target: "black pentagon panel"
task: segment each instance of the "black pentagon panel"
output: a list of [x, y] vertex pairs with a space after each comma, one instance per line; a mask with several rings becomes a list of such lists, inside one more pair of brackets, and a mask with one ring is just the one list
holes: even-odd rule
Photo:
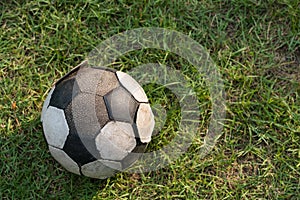
[[67, 106], [72, 100], [80, 91], [78, 85], [75, 80], [74, 78], [68, 78], [70, 79], [60, 81], [58, 84], [56, 84], [55, 90], [54, 90], [50, 100], [50, 104], [48, 105], [53, 106], [61, 109], [65, 109]]
[[134, 129], [135, 138], [140, 138], [138, 128], [137, 130], [136, 119], [136, 114], [134, 117], [134, 123], [132, 125], [133, 131]]
[[95, 157], [97, 157], [97, 152], [96, 147], [94, 142], [94, 138], [87, 138], [83, 136], [79, 136], [76, 127], [74, 123], [72, 112], [72, 104], [69, 104], [67, 108], [65, 109], [65, 113], [68, 125], [69, 125], [69, 134], [63, 148], [63, 149], [67, 155], [68, 154], [75, 162], [81, 166], [90, 162], [97, 160]]
[[73, 132], [74, 133], [69, 134], [67, 138], [66, 142], [63, 148], [63, 151], [71, 157], [75, 162], [81, 166], [90, 162], [92, 162], [96, 160], [96, 159], [84, 146], [81, 140], [77, 134]]
[[96, 95], [95, 98], [95, 108], [96, 114], [98, 121], [102, 128], [103, 127], [104, 127], [107, 122], [109, 121], [109, 117], [107, 108], [103, 97], [99, 96]]
[[138, 106], [138, 103], [127, 90], [122, 87], [118, 87], [106, 95], [104, 97], [105, 103], [106, 103], [110, 119], [112, 120], [125, 122], [132, 123], [134, 122], [134, 120]]

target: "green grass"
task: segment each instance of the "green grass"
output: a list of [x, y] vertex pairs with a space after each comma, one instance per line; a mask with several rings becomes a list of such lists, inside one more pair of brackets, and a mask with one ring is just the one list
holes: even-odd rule
[[[300, 194], [300, 5], [297, 0], [244, 0], [173, 1], [104, 1], [99, 4], [95, 1], [43, 0], [32, 1], [22, 0], [6, 0], [0, 2], [0, 145], [0, 199], [241, 199], [299, 199]], [[192, 66], [182, 67], [185, 62], [166, 52], [151, 50], [131, 53], [121, 59], [118, 66], [123, 70], [146, 62], [159, 62], [180, 69], [194, 87], [202, 107], [199, 137], [185, 154], [169, 166], [153, 172], [138, 174], [121, 173], [106, 180], [95, 180], [71, 174], [63, 169], [51, 156], [43, 139], [41, 123], [39, 121], [42, 104], [52, 84], [71, 69], [82, 61], [93, 48], [103, 40], [117, 33], [139, 27], [160, 27], [173, 29], [188, 35], [206, 48], [218, 65], [224, 81], [227, 95], [227, 114], [224, 133], [211, 153], [203, 159], [196, 157], [203, 138], [201, 134], [207, 130], [211, 109], [208, 92], [200, 76], [192, 73]], [[151, 94], [151, 86], [146, 90], [153, 101], [170, 107], [169, 123], [163, 128], [172, 133], [178, 114], [174, 111], [173, 104], [168, 105], [167, 92], [162, 90], [157, 91], [161, 98]], [[163, 146], [171, 135], [158, 135], [150, 145], [149, 151]]]

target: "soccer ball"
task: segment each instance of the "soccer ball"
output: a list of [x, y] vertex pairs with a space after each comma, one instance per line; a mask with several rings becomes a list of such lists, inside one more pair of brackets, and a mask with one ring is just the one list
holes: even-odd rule
[[41, 116], [44, 135], [48, 145], [51, 154], [63, 167], [69, 171], [79, 175], [83, 175], [94, 178], [104, 179], [113, 175], [117, 172], [125, 169], [132, 165], [139, 157], [140, 153], [144, 152], [147, 145], [151, 141], [151, 136], [154, 126], [154, 117], [149, 104], [146, 94], [140, 85], [130, 76], [123, 72], [110, 69], [88, 67], [86, 60], [58, 81], [50, 91], [44, 103]]

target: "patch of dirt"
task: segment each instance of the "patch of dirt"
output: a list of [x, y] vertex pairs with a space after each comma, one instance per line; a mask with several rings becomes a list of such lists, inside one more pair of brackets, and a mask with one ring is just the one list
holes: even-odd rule
[[292, 53], [288, 53], [288, 50], [284, 49], [284, 48], [275, 52], [275, 60], [274, 60], [277, 64], [273, 67], [270, 68], [265, 71], [265, 75], [270, 78], [275, 80], [276, 82], [275, 89], [284, 89], [286, 92], [286, 94], [292, 94], [290, 93], [300, 92], [300, 47], [297, 49]]

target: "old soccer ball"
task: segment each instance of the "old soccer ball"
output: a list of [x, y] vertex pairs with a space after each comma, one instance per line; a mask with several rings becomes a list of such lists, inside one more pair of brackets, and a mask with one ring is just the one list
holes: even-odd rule
[[151, 139], [151, 135], [154, 127], [154, 117], [149, 104], [146, 94], [140, 85], [130, 76], [123, 72], [110, 69], [88, 67], [87, 62], [83, 62], [73, 70], [58, 81], [50, 91], [44, 103], [41, 116], [44, 135], [48, 145], [51, 154], [65, 169], [76, 174], [83, 175], [94, 178], [104, 179], [113, 175], [117, 172], [125, 169], [132, 165], [139, 157], [138, 153], [142, 153]]

